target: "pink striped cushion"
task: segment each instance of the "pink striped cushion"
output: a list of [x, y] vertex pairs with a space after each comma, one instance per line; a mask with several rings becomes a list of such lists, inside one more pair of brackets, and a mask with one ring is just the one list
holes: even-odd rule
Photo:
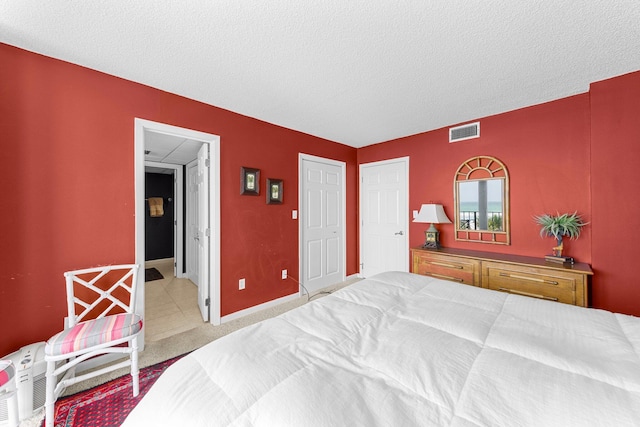
[[50, 338], [47, 342], [45, 348], [45, 354], [51, 356], [71, 353], [105, 343], [136, 334], [142, 329], [143, 322], [141, 316], [134, 314], [118, 314], [98, 319], [82, 322], [69, 329], [63, 331]]
[[0, 387], [5, 385], [11, 380], [12, 380], [15, 374], [15, 370], [13, 365], [11, 361], [5, 360], [0, 360]]

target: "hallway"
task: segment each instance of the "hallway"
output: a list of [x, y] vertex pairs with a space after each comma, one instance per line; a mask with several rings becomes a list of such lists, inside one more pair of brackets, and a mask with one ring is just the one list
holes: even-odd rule
[[147, 261], [144, 267], [149, 268], [155, 267], [164, 277], [163, 279], [145, 282], [145, 340], [150, 342], [160, 340], [184, 332], [202, 325], [204, 322], [197, 304], [197, 286], [188, 279], [175, 278], [173, 271], [173, 258]]

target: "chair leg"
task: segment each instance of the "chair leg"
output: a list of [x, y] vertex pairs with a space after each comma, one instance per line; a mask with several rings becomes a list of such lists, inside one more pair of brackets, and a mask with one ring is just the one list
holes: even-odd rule
[[54, 361], [48, 361], [47, 363], [46, 378], [46, 387], [45, 410], [45, 427], [53, 427], [54, 423], [54, 410], [56, 398], [55, 397], [56, 378], [54, 375], [56, 364]]
[[138, 357], [138, 350], [137, 335], [132, 339], [131, 344], [132, 349], [131, 356], [131, 371], [133, 390], [133, 396], [137, 397], [139, 393], [139, 380]]

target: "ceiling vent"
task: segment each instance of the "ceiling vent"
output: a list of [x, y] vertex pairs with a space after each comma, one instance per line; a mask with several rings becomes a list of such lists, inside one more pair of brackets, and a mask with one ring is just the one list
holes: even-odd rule
[[455, 127], [449, 128], [449, 142], [456, 142], [480, 137], [480, 123], [478, 122], [473, 123]]

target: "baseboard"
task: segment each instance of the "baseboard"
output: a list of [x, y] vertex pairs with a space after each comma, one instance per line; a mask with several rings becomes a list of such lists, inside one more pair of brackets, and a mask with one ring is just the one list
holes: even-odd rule
[[[283, 297], [242, 310], [233, 313], [225, 316], [221, 317], [221, 323], [225, 323], [254, 313], [266, 309], [291, 301], [304, 296], [299, 292]], [[345, 281], [340, 283], [344, 283], [361, 279], [362, 277], [358, 274], [354, 274], [346, 277]], [[331, 288], [339, 284], [328, 286], [327, 288]]]
[[225, 323], [254, 313], [259, 311], [273, 307], [296, 299], [300, 298], [300, 293], [295, 293], [290, 295], [273, 300], [245, 309], [235, 312], [225, 316], [221, 317], [221, 323]]

